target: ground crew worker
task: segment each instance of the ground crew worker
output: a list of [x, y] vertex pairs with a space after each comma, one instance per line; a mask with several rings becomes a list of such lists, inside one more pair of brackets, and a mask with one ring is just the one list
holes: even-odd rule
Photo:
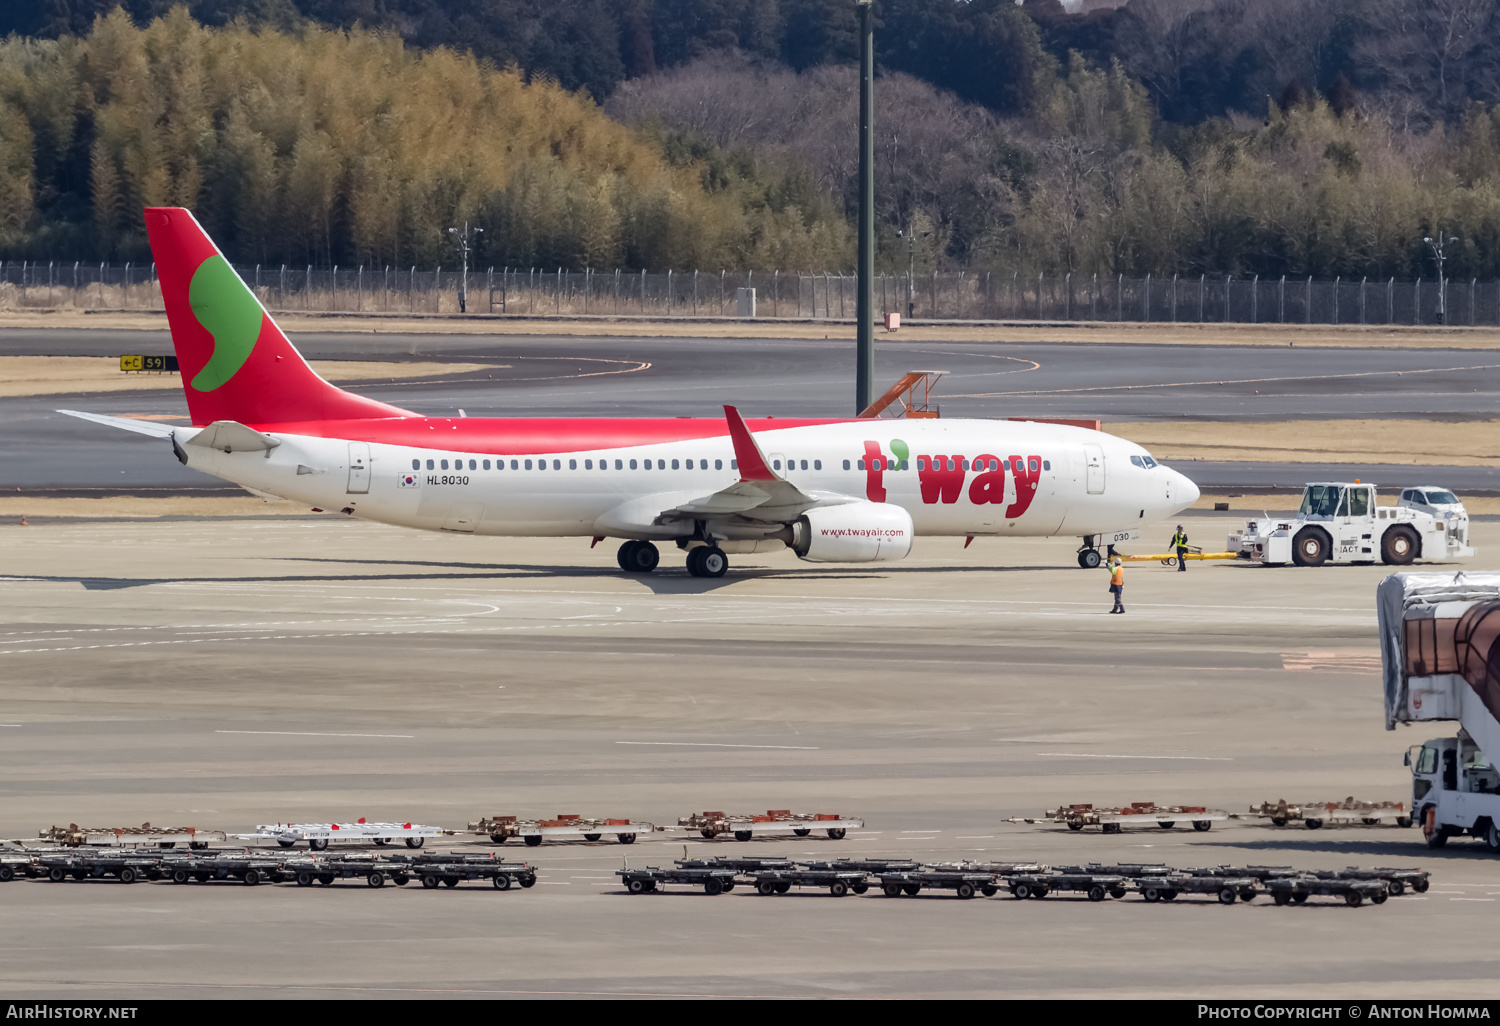
[[1169, 544], [1176, 549], [1178, 571], [1186, 572], [1185, 557], [1188, 550], [1188, 537], [1181, 524], [1178, 524], [1174, 536]]
[[1110, 565], [1112, 569], [1111, 579], [1109, 590], [1114, 596], [1114, 607], [1109, 611], [1113, 614], [1123, 614], [1125, 611], [1122, 600], [1124, 579], [1123, 564], [1119, 557], [1115, 557], [1111, 561]]

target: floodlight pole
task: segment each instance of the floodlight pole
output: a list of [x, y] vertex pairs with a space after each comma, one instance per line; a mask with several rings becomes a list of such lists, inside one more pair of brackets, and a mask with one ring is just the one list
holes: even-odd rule
[[859, 18], [860, 46], [860, 97], [857, 291], [856, 415], [873, 402], [874, 366], [873, 319], [874, 235], [873, 48], [873, 0], [856, 0]]
[[453, 238], [461, 253], [462, 263], [459, 291], [460, 313], [466, 313], [467, 273], [468, 259], [471, 251], [470, 236], [480, 234], [484, 229], [478, 227], [470, 228], [469, 222], [465, 221], [462, 228], [451, 227], [447, 230]]

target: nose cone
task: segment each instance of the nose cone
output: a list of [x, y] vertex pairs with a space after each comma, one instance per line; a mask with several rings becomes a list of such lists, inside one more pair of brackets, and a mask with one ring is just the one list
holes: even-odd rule
[[1190, 507], [1197, 502], [1201, 494], [1200, 490], [1194, 482], [1181, 473], [1174, 471], [1170, 471], [1175, 477], [1173, 493], [1175, 505], [1179, 509]]

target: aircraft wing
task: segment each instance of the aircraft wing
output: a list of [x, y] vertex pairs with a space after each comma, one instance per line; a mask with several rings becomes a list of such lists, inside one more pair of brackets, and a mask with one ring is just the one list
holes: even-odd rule
[[790, 523], [810, 509], [859, 501], [856, 496], [826, 491], [805, 492], [773, 471], [735, 407], [724, 406], [740, 476], [739, 480], [709, 495], [694, 496], [691, 492], [661, 493], [633, 499], [608, 512], [596, 522], [600, 528], [612, 530], [642, 530], [696, 520], [731, 520], [766, 525]]
[[738, 481], [710, 495], [696, 498], [660, 512], [657, 523], [738, 516], [761, 522], [789, 522], [813, 507], [856, 501], [855, 497], [832, 492], [805, 492], [773, 471], [736, 408], [727, 404], [724, 408], [740, 474]]

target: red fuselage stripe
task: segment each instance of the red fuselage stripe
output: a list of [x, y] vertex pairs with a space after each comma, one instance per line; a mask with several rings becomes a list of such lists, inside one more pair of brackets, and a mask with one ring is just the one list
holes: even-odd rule
[[[685, 441], [728, 438], [729, 430], [725, 419], [668, 418], [409, 418], [351, 419], [281, 423], [258, 423], [250, 426], [271, 434], [291, 434], [430, 449], [504, 455], [570, 453]], [[849, 419], [791, 419], [763, 418], [745, 422], [752, 432], [848, 423]]]

